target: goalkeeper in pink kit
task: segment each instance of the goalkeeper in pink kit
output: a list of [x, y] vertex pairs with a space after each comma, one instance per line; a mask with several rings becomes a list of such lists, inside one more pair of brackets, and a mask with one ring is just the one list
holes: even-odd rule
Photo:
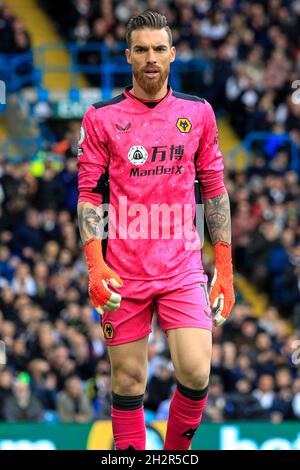
[[[217, 131], [214, 113], [209, 103], [200, 98], [175, 92], [168, 84], [170, 65], [175, 59], [176, 50], [172, 45], [172, 35], [165, 17], [157, 13], [149, 12], [131, 19], [128, 24], [126, 57], [133, 71], [133, 85], [126, 88], [122, 94], [110, 100], [94, 104], [87, 111], [83, 120], [78, 152], [79, 185], [78, 221], [89, 273], [89, 293], [91, 301], [99, 313], [111, 363], [112, 379], [112, 424], [116, 449], [145, 449], [146, 433], [143, 404], [143, 399], [147, 381], [147, 347], [153, 313], [155, 308], [161, 326], [166, 334], [177, 381], [177, 387], [171, 401], [165, 444], [165, 450], [184, 450], [189, 448], [194, 434], [199, 425], [207, 399], [212, 345], [212, 324], [221, 325], [229, 315], [234, 303], [229, 199], [223, 182], [223, 161], [218, 145]], [[202, 268], [200, 240], [194, 222], [196, 207], [194, 184], [195, 178], [199, 181], [206, 220], [215, 253], [215, 275], [207, 295], [207, 278]], [[212, 320], [211, 307], [217, 308], [216, 314]], [[108, 231], [103, 228], [108, 218]]]

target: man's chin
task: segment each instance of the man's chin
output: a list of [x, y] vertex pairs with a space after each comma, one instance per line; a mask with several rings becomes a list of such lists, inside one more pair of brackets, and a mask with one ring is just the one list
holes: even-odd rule
[[150, 78], [146, 77], [139, 81], [138, 82], [139, 86], [148, 94], [150, 95], [154, 95], [160, 91], [163, 86], [164, 82], [161, 77]]

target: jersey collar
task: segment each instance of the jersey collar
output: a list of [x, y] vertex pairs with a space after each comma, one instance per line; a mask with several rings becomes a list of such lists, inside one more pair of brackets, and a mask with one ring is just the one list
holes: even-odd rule
[[173, 91], [169, 84], [167, 93], [164, 98], [161, 99], [157, 105], [153, 108], [149, 108], [145, 103], [145, 102], [158, 101], [156, 100], [142, 100], [138, 98], [131, 93], [128, 92], [133, 88], [132, 85], [128, 85], [123, 92], [123, 95], [137, 106], [146, 111], [146, 110], [151, 111], [159, 109], [164, 108], [169, 101], [169, 100], [172, 95]]

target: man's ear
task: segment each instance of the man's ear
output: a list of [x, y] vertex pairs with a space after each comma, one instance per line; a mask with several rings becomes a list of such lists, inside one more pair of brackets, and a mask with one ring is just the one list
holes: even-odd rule
[[171, 58], [170, 62], [174, 62], [176, 57], [176, 49], [173, 45], [171, 48]]
[[129, 64], [131, 64], [131, 54], [129, 49], [125, 49], [125, 53], [128, 65]]

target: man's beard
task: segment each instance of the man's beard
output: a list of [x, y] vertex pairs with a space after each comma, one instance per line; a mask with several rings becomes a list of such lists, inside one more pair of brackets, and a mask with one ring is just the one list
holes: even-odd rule
[[138, 84], [148, 95], [152, 96], [158, 93], [164, 84], [169, 75], [170, 67], [160, 70], [159, 69], [159, 74], [157, 78], [152, 79], [147, 77], [144, 73], [144, 69], [141, 70], [133, 67], [133, 74], [135, 79]]

